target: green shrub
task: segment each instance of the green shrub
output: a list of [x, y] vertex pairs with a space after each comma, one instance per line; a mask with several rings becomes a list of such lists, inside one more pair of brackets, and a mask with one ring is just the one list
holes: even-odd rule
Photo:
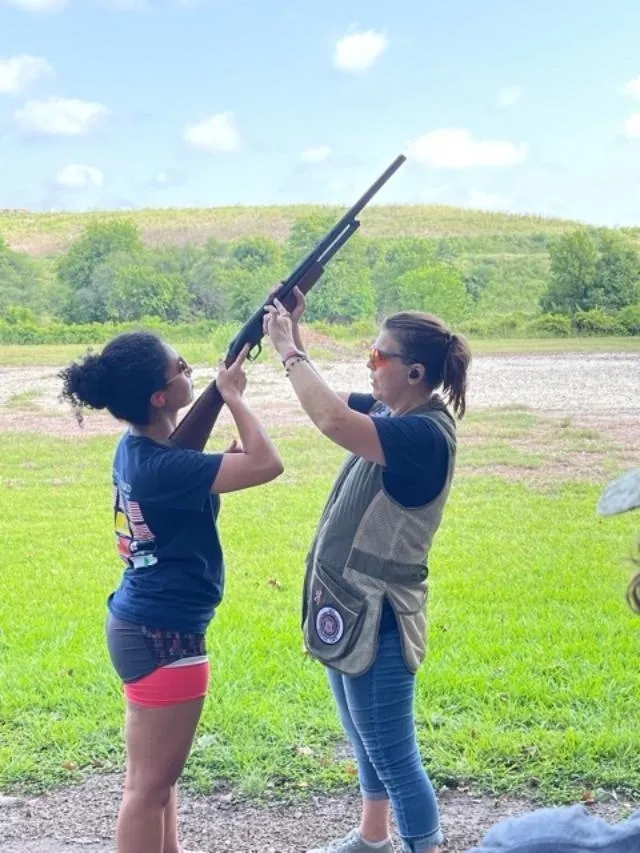
[[38, 318], [35, 312], [30, 308], [19, 305], [9, 305], [3, 310], [1, 319], [10, 325], [38, 325]]
[[202, 321], [195, 323], [171, 324], [147, 317], [135, 323], [110, 323], [66, 324], [56, 321], [38, 324], [33, 322], [15, 323], [0, 320], [0, 344], [103, 344], [118, 334], [143, 328], [155, 332], [165, 339], [188, 343], [193, 342], [210, 341], [219, 349], [224, 349], [238, 331], [238, 324], [216, 324], [210, 321]]
[[575, 314], [573, 320], [574, 327], [578, 334], [582, 335], [595, 336], [617, 335], [626, 333], [624, 329], [616, 317], [598, 308], [587, 311], [580, 311]]
[[544, 314], [529, 321], [526, 326], [526, 332], [534, 337], [567, 337], [571, 335], [572, 331], [572, 325], [571, 320], [567, 315], [553, 314]]
[[437, 315], [450, 324], [457, 325], [469, 315], [472, 307], [472, 299], [468, 292], [460, 272], [449, 264], [435, 262], [404, 273], [396, 283], [398, 299], [396, 310], [415, 310], [429, 312]]
[[640, 303], [634, 305], [630, 305], [620, 311], [617, 316], [618, 322], [628, 335], [640, 335]]
[[463, 324], [462, 329], [470, 335], [480, 337], [491, 337], [504, 338], [517, 336], [523, 332], [524, 328], [531, 316], [521, 312], [487, 314], [481, 317], [475, 317]]

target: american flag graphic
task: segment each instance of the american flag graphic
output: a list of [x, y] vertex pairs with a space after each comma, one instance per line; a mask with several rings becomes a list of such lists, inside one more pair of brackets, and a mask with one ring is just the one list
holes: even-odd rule
[[134, 538], [139, 541], [152, 541], [155, 537], [145, 522], [139, 504], [134, 501], [127, 501], [127, 515], [129, 519], [132, 532]]
[[129, 519], [135, 523], [144, 523], [144, 519], [139, 505], [136, 501], [126, 500], [127, 514]]
[[128, 499], [123, 496], [116, 484], [114, 484], [115, 522], [115, 529], [118, 551], [125, 563], [135, 569], [153, 565], [158, 561], [154, 554], [155, 546], [155, 537], [145, 521], [139, 503]]

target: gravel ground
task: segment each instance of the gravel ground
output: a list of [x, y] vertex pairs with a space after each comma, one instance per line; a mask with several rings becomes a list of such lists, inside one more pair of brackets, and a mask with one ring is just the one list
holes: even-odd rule
[[[469, 411], [520, 406], [547, 416], [570, 419], [605, 430], [622, 445], [640, 447], [640, 353], [605, 354], [480, 356], [474, 360], [470, 382]], [[347, 832], [358, 814], [358, 800], [353, 794], [336, 797], [315, 797], [305, 804], [276, 803], [265, 807], [237, 801], [228, 794], [199, 797], [186, 795], [181, 803], [181, 823], [186, 849], [222, 853], [299, 853], [311, 844]], [[46, 796], [24, 800], [0, 797], [0, 853], [111, 853], [114, 823], [120, 795], [120, 776], [98, 776]], [[39, 430], [52, 435], [86, 437], [100, 433], [119, 433], [122, 427], [103, 413], [90, 413], [83, 431], [58, 401], [59, 385], [54, 368], [0, 368], [0, 430]], [[477, 843], [490, 825], [506, 816], [530, 809], [528, 801], [506, 798], [497, 800], [449, 790], [440, 794], [443, 822], [448, 840], [446, 853], [458, 853]], [[266, 364], [250, 365], [247, 397], [268, 425], [306, 423], [283, 373]], [[369, 374], [361, 361], [319, 365], [331, 387], [367, 391]], [[612, 819], [622, 816], [628, 807], [615, 803], [597, 806], [598, 812]], [[212, 374], [196, 369], [195, 380], [199, 388]], [[229, 427], [228, 414], [223, 410], [220, 423]]]
[[[640, 353], [618, 353], [500, 356], [478, 356], [473, 362], [469, 385], [469, 411], [491, 408], [526, 407], [543, 414], [560, 417], [569, 416], [581, 422], [602, 423], [615, 429], [632, 430], [640, 420]], [[89, 413], [84, 430], [79, 430], [71, 414], [58, 400], [60, 385], [55, 368], [0, 368], [0, 430], [35, 430], [57, 435], [89, 436], [97, 433], [121, 431], [121, 426], [107, 415], [100, 413]], [[268, 425], [307, 422], [296, 401], [289, 382], [281, 371], [265, 363], [249, 365], [249, 381], [246, 396]], [[365, 391], [369, 389], [368, 372], [362, 360], [319, 364], [323, 374], [333, 388]], [[196, 369], [194, 377], [197, 387], [201, 388], [212, 375], [211, 371]], [[228, 413], [223, 409], [220, 424], [229, 424]]]
[[[306, 803], [275, 803], [270, 806], [258, 806], [236, 801], [231, 794], [208, 796], [183, 796], [180, 805], [180, 823], [185, 851], [205, 851], [209, 853], [301, 853], [316, 843], [345, 833], [353, 826], [358, 814], [358, 799], [354, 794], [335, 797], [315, 797]], [[18, 800], [4, 808], [0, 807], [0, 853], [113, 853], [113, 830], [123, 780], [118, 776], [92, 777], [82, 785], [30, 800]], [[497, 799], [453, 791], [444, 791], [439, 796], [443, 825], [447, 838], [446, 853], [461, 853], [479, 841], [492, 824], [504, 818], [531, 809], [531, 803], [511, 798]], [[596, 812], [613, 821], [627, 813], [629, 806], [616, 803], [597, 805]]]

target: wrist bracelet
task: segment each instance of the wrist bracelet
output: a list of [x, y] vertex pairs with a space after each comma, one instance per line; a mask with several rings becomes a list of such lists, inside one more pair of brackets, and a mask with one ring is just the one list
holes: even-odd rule
[[288, 351], [282, 359], [283, 366], [286, 366], [287, 361], [291, 358], [296, 357], [303, 360], [308, 360], [308, 359], [305, 353], [297, 349], [293, 349]]
[[305, 362], [310, 363], [307, 357], [299, 354], [294, 355], [296, 356], [289, 356], [285, 365], [285, 373], [288, 377], [290, 374], [290, 367], [297, 363]]

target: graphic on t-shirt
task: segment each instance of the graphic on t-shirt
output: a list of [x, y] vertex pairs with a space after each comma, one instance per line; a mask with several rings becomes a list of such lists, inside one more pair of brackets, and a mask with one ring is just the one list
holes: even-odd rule
[[154, 565], [158, 562], [155, 554], [155, 539], [154, 535], [146, 523], [139, 504], [124, 497], [116, 484], [114, 490], [114, 524], [118, 553], [127, 566], [136, 569]]

